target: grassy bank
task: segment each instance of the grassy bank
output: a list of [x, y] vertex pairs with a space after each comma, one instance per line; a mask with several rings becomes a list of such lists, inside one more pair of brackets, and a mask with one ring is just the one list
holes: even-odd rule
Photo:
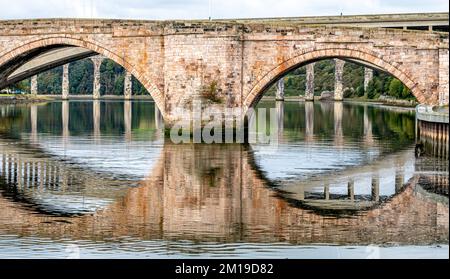
[[0, 94], [0, 104], [5, 104], [26, 103], [36, 103], [50, 101], [54, 99], [46, 96], [27, 95], [25, 94]]

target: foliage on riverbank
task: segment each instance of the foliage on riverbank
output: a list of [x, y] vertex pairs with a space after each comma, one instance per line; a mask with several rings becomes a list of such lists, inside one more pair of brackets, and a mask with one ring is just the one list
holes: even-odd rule
[[[373, 81], [369, 82], [366, 95], [364, 91], [364, 67], [353, 63], [347, 62], [344, 67], [343, 79], [344, 91], [344, 98], [350, 98], [365, 97], [368, 99], [377, 99], [381, 96], [388, 96], [393, 98], [411, 100], [415, 99], [410, 90], [397, 79], [386, 73], [374, 71]], [[315, 63], [315, 95], [318, 96], [325, 91], [333, 91], [335, 78], [334, 75], [334, 64], [333, 60], [324, 60]], [[285, 83], [285, 96], [304, 96], [305, 92], [306, 74], [306, 67], [301, 67], [289, 73], [284, 77]], [[276, 90], [275, 85], [270, 88], [266, 94], [271, 95], [275, 95]]]
[[[69, 69], [69, 83], [70, 87], [69, 91], [71, 95], [78, 95], [91, 94], [93, 85], [93, 70], [94, 72], [92, 61], [88, 58], [71, 63]], [[121, 66], [109, 59], [105, 59], [101, 66], [100, 71], [101, 87], [100, 89], [101, 95], [123, 95], [125, 71]], [[63, 70], [61, 66], [45, 72], [38, 75], [38, 90], [39, 94], [61, 94], [62, 76]], [[147, 95], [149, 94], [142, 84], [133, 77], [133, 85], [132, 87], [133, 95]], [[13, 87], [26, 92], [30, 92], [30, 79], [26, 79], [17, 84]]]

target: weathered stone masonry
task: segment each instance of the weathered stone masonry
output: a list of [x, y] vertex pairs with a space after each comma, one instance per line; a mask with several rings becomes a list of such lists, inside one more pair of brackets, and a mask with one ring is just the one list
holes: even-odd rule
[[144, 85], [153, 97], [168, 125], [181, 118], [175, 108], [190, 108], [193, 98], [199, 98], [203, 89], [217, 83], [216, 95], [222, 100], [218, 106], [242, 108], [243, 111], [256, 104], [265, 90], [289, 70], [324, 58], [345, 58], [361, 60], [382, 69], [398, 78], [409, 87], [420, 102], [429, 104], [448, 103], [448, 34], [444, 33], [374, 28], [358, 28], [338, 26], [323, 26], [304, 25], [286, 22], [281, 24], [185, 21], [175, 22], [109, 20], [28, 20], [24, 21], [0, 21], [0, 70], [8, 63], [19, 63], [22, 57], [37, 49], [61, 44], [85, 47], [120, 64]]

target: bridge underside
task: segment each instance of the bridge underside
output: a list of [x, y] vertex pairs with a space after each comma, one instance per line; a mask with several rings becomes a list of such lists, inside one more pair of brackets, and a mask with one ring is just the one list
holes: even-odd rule
[[91, 50], [80, 47], [57, 45], [56, 46], [46, 47], [34, 51], [20, 58], [15, 60], [16, 63], [10, 67], [1, 67], [0, 76], [0, 89], [8, 86], [53, 68], [75, 61], [98, 54]]

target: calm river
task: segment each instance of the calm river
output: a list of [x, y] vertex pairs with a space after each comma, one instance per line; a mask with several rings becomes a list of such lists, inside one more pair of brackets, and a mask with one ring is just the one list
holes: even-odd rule
[[120, 258], [239, 257], [248, 258], [449, 258], [448, 161], [429, 156], [415, 157], [415, 110], [363, 104], [323, 102], [310, 103], [261, 101], [259, 107], [276, 108], [280, 128], [276, 144], [174, 144], [162, 134], [163, 122], [152, 101], [83, 101], [79, 100], [32, 105], [0, 105], [0, 258]]

